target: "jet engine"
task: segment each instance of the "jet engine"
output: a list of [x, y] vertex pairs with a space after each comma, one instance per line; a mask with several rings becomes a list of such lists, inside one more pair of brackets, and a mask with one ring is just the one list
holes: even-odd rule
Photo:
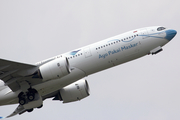
[[61, 89], [60, 88], [58, 95], [52, 100], [59, 100], [64, 102], [62, 103], [67, 103], [77, 101], [82, 99], [90, 95], [90, 92], [88, 82], [84, 79], [82, 79], [69, 85]]
[[38, 74], [39, 78], [42, 78], [44, 82], [45, 81], [49, 80], [63, 77], [67, 75], [71, 72], [70, 68], [69, 63], [66, 57], [59, 57], [61, 58], [57, 58], [51, 61], [46, 63], [39, 67], [39, 69], [36, 75]]

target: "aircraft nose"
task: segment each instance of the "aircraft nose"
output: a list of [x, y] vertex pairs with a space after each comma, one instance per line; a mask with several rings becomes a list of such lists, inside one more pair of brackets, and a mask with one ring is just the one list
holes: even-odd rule
[[172, 29], [171, 30], [167, 30], [165, 31], [166, 33], [166, 37], [165, 38], [170, 41], [173, 37], [174, 39], [174, 37], [177, 33], [177, 31]]

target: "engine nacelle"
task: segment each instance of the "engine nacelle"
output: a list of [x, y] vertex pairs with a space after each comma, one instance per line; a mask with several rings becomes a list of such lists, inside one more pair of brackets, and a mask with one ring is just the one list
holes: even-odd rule
[[49, 80], [63, 77], [67, 75], [71, 72], [68, 60], [66, 59], [68, 58], [63, 57], [59, 57], [61, 58], [57, 58], [39, 67], [39, 74], [42, 78], [44, 82], [45, 81]]
[[77, 101], [82, 99], [90, 95], [89, 85], [88, 84], [86, 80], [84, 79], [82, 79], [69, 85], [59, 90], [59, 93], [56, 99], [53, 100], [57, 100], [57, 99], [61, 101], [63, 101], [63, 103], [65, 103]]

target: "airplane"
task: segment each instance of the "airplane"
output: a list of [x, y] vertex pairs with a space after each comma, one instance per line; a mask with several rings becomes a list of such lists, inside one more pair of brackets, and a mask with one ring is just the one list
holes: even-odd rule
[[137, 29], [106, 39], [96, 43], [83, 47], [79, 48], [63, 54], [58, 55], [54, 57], [38, 62], [34, 64], [29, 64], [12, 61], [8, 60], [0, 59], [0, 106], [14, 104], [18, 104], [18, 106], [13, 113], [5, 118], [11, 117], [18, 114], [20, 115], [26, 112], [32, 112], [34, 108], [41, 108], [45, 99], [51, 98], [54, 100], [58, 100], [67, 103], [71, 102], [78, 101], [90, 95], [88, 82], [85, 77], [94, 73], [107, 69], [144, 56], [150, 54], [154, 55], [162, 51], [162, 47], [174, 38], [177, 33], [177, 31], [173, 29], [166, 28], [161, 26], [152, 26], [154, 27], [149, 27]]

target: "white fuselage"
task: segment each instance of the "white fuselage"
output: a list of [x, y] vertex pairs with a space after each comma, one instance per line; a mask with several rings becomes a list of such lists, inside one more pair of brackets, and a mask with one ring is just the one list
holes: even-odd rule
[[[169, 42], [167, 35], [167, 29], [161, 31], [157, 31], [157, 27], [150, 27], [146, 28], [138, 29], [118, 35], [114, 37], [110, 38], [104, 40], [84, 47], [65, 53], [46, 60], [37, 63], [38, 66], [40, 66], [45, 63], [46, 63], [51, 60], [55, 59], [62, 56], [67, 57], [71, 68], [72, 72], [68, 75], [59, 79], [51, 80], [44, 82], [44, 83], [33, 86], [32, 87], [36, 89], [40, 94], [41, 96], [45, 96], [62, 88], [84, 77], [89, 75], [109, 68], [118, 65], [135, 59], [141, 57], [150, 53], [150, 51], [159, 46], [161, 47], [165, 45], [165, 44]], [[20, 91], [14, 92], [16, 93], [13, 92], [8, 88], [7, 92], [10, 92], [11, 96], [6, 98], [4, 96], [5, 94], [0, 91], [0, 96], [4, 97], [0, 105], [15, 103], [18, 103], [18, 100], [17, 95], [18, 95]]]

